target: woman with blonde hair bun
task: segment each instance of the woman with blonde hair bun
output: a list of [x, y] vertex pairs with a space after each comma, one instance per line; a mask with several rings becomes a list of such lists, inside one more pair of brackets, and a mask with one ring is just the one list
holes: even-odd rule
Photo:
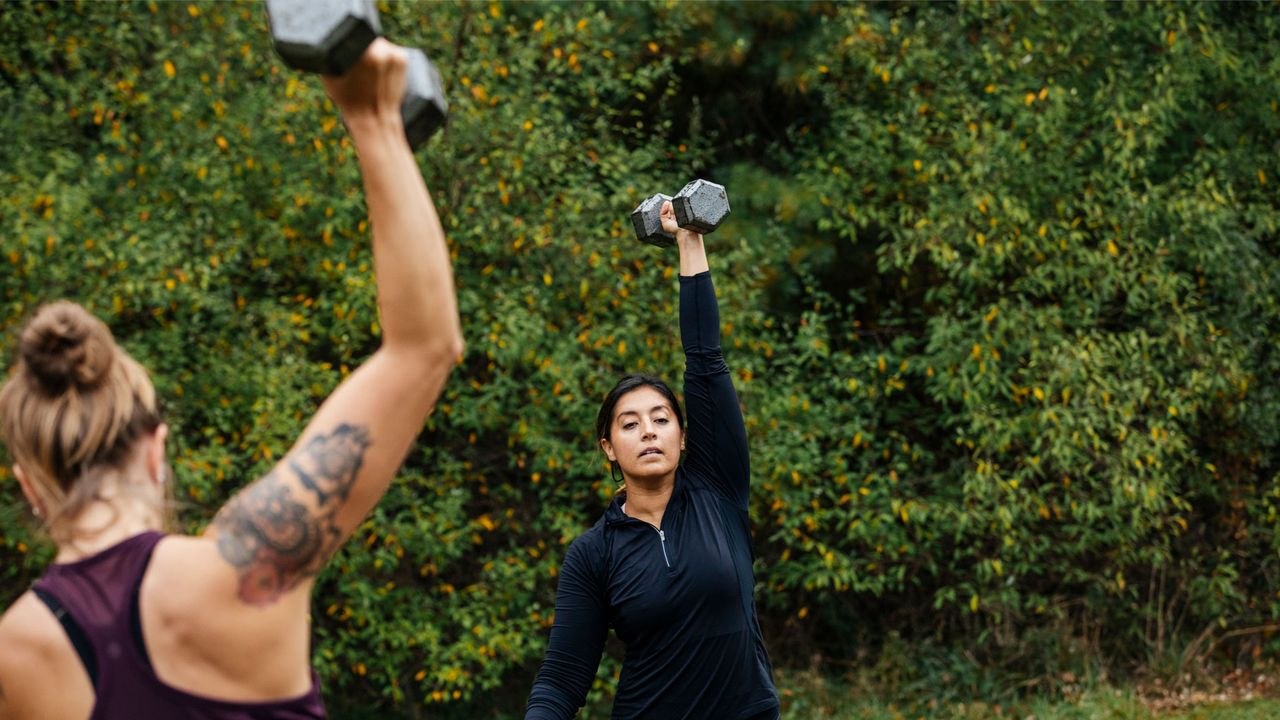
[[359, 161], [369, 213], [382, 333], [381, 345], [320, 407], [290, 451], [270, 472], [240, 490], [198, 538], [167, 533], [166, 426], [161, 419], [153, 386], [145, 370], [117, 345], [105, 325], [79, 305], [64, 301], [41, 307], [21, 332], [10, 377], [0, 392], [0, 430], [23, 493], [58, 549], [43, 576], [0, 617], [0, 720], [251, 720], [301, 720], [325, 717], [316, 676], [310, 667], [310, 603], [315, 576], [373, 508], [388, 487], [462, 351], [459, 318], [443, 230], [404, 133], [400, 110], [407, 61], [404, 51], [379, 38], [344, 76], [324, 78], [325, 91], [342, 112]]

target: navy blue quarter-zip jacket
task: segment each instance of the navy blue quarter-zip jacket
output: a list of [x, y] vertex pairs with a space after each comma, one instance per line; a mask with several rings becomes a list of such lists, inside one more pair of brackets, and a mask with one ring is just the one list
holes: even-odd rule
[[756, 613], [748, 505], [749, 460], [744, 423], [728, 368], [721, 352], [718, 308], [710, 273], [680, 277], [680, 330], [685, 353], [686, 456], [676, 472], [675, 484], [660, 527], [626, 516], [620, 508], [626, 496], [616, 497], [601, 519], [569, 546], [560, 571], [554, 622], [546, 657], [530, 695], [525, 720], [569, 720], [582, 706], [598, 667], [608, 629], [612, 627], [625, 646], [625, 656], [612, 714], [613, 720], [742, 720], [778, 707], [778, 700]]

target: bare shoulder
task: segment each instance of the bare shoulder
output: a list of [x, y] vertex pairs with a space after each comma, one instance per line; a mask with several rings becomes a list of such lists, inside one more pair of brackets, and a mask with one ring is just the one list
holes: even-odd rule
[[156, 548], [139, 592], [139, 608], [143, 639], [159, 679], [176, 688], [197, 694], [242, 701], [258, 700], [298, 695], [309, 687], [309, 594], [293, 594], [265, 607], [245, 604], [239, 596], [237, 569], [224, 560], [215, 536], [168, 536]]
[[[240, 579], [236, 568], [226, 561], [218, 537], [213, 533], [201, 536], [168, 536], [156, 548], [142, 584], [143, 607], [158, 611], [171, 620], [190, 618], [201, 624], [222, 616], [241, 617], [247, 607], [240, 597], [238, 590]], [[285, 614], [298, 610], [293, 603], [285, 603]], [[274, 613], [260, 611], [255, 616], [270, 616]]]
[[12, 668], [20, 669], [34, 658], [48, 656], [67, 644], [63, 630], [49, 610], [32, 592], [27, 591], [0, 617], [0, 673], [4, 673]]
[[[15, 720], [38, 717], [54, 720], [61, 717], [83, 717], [92, 703], [93, 694], [87, 673], [57, 620], [44, 604], [31, 592], [26, 592], [0, 618], [0, 720]], [[58, 698], [58, 702], [50, 704], [48, 698]]]
[[219, 562], [215, 543], [208, 537], [173, 535], [166, 537], [156, 546], [143, 581], [144, 586], [163, 586], [163, 592], [155, 593], [155, 600], [178, 607], [188, 606], [190, 610], [199, 610], [188, 605], [193, 600], [200, 603], [220, 603], [219, 593], [210, 593], [211, 589], [227, 583], [228, 578], [235, 579], [226, 569], [225, 563]]

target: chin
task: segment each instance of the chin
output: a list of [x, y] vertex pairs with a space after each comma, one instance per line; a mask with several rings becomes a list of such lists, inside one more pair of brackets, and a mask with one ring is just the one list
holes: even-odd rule
[[672, 474], [677, 467], [677, 463], [664, 463], [662, 464], [642, 465], [631, 469], [623, 468], [624, 473], [627, 477], [638, 481], [659, 480]]

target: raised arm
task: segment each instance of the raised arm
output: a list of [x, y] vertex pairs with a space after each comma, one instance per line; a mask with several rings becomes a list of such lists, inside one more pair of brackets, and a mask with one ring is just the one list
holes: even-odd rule
[[266, 475], [241, 491], [218, 513], [207, 534], [215, 539], [219, 556], [235, 570], [239, 600], [252, 605], [270, 605], [288, 593], [309, 591], [315, 576], [383, 495], [432, 408], [462, 349], [459, 319], [444, 232], [405, 136], [400, 113], [406, 62], [403, 51], [381, 38], [371, 44], [358, 64], [341, 77], [325, 77], [325, 89], [342, 113], [357, 152], [369, 214], [382, 334], [381, 347], [334, 391], [318, 410], [288, 454]]
[[584, 703], [599, 664], [608, 630], [608, 622], [599, 570], [590, 559], [580, 540], [570, 546], [561, 567], [553, 626], [545, 658], [529, 697], [525, 720], [568, 720], [574, 717]]
[[718, 305], [710, 273], [702, 234], [677, 227], [670, 202], [664, 204], [661, 215], [664, 229], [675, 234], [680, 255], [680, 330], [686, 361], [684, 393], [687, 419], [685, 464], [693, 479], [706, 478], [713, 488], [744, 512], [748, 510], [750, 465], [745, 426], [735, 389], [721, 349]]

